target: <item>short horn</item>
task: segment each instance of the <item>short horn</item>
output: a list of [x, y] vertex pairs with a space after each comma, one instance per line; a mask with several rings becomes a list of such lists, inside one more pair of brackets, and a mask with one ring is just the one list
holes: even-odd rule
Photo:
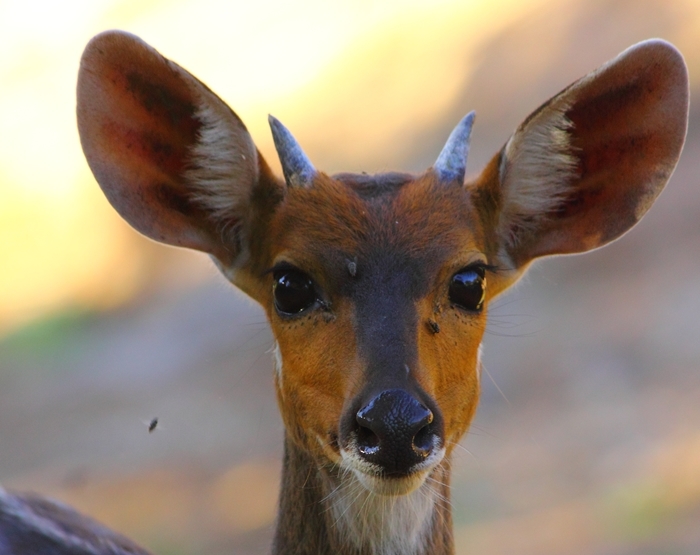
[[268, 118], [272, 133], [274, 142], [281, 164], [285, 180], [289, 187], [306, 187], [310, 184], [316, 172], [316, 170], [296, 140], [289, 131], [281, 122], [271, 115]]
[[436, 161], [433, 167], [437, 173], [441, 181], [456, 181], [463, 182], [464, 180], [469, 149], [471, 131], [475, 116], [475, 112], [473, 111], [468, 114], [459, 122], [450, 135], [446, 143]]

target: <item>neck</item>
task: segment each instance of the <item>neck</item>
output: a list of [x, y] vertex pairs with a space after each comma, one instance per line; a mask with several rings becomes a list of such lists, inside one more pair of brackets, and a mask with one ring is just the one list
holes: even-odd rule
[[449, 492], [449, 462], [443, 462], [419, 489], [409, 494], [395, 497], [372, 494], [357, 481], [353, 473], [336, 468], [319, 468], [308, 454], [286, 439], [278, 520], [273, 547], [273, 555], [449, 555], [454, 553]]

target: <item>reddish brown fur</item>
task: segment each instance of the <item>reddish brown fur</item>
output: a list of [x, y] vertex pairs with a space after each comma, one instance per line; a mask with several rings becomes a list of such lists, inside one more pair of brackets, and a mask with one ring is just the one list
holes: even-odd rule
[[[441, 329], [438, 335], [421, 326], [417, 338], [420, 366], [415, 370], [419, 385], [444, 408], [447, 439], [455, 443], [465, 431], [474, 412], [478, 397], [476, 370], [477, 353], [487, 314], [467, 315], [449, 308], [446, 285], [454, 272], [474, 261], [486, 259], [483, 231], [462, 186], [447, 187], [437, 182], [431, 171], [422, 177], [386, 191], [385, 195], [364, 198], [351, 186], [323, 174], [317, 177], [312, 187], [290, 189], [271, 220], [266, 236], [260, 243], [269, 249], [259, 254], [267, 269], [283, 260], [308, 273], [328, 296], [330, 305], [326, 312], [316, 311], [302, 318], [286, 321], [277, 317], [272, 300], [272, 276], [266, 275], [268, 282], [257, 299], [266, 310], [284, 357], [283, 377], [278, 382], [278, 396], [285, 423], [293, 438], [310, 451], [339, 463], [337, 448], [333, 441], [344, 404], [358, 393], [363, 384], [365, 368], [353, 341], [355, 323], [353, 302], [338, 291], [339, 281], [354, 279], [346, 272], [344, 260], [358, 258], [358, 272], [362, 272], [363, 258], [374, 245], [384, 243], [407, 257], [433, 255], [428, 294], [417, 302], [419, 318], [422, 322], [435, 321]], [[325, 439], [326, 449], [319, 446], [316, 437]]]

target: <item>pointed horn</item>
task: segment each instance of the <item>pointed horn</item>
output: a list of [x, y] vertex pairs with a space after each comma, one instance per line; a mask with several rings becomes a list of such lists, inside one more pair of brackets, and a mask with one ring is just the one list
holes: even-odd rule
[[470, 137], [472, 127], [475, 117], [475, 112], [473, 111], [468, 114], [459, 122], [450, 135], [447, 141], [433, 167], [437, 173], [441, 181], [450, 181], [457, 180], [462, 183], [464, 180], [469, 149]]
[[285, 180], [289, 187], [299, 186], [304, 187], [308, 186], [316, 173], [316, 170], [291, 133], [281, 122], [271, 115], [268, 118], [272, 133], [274, 142], [281, 164]]

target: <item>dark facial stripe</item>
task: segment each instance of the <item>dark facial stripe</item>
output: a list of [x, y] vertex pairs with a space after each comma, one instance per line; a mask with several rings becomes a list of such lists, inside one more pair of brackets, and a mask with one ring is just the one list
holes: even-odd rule
[[417, 357], [416, 337], [418, 317], [415, 302], [427, 293], [427, 286], [422, 265], [418, 260], [392, 255], [390, 248], [380, 249], [368, 257], [358, 261], [358, 279], [353, 282], [351, 294], [355, 305], [355, 317], [356, 335], [360, 354], [365, 362], [368, 381], [376, 387], [390, 387], [398, 383], [406, 383], [407, 376], [406, 367], [415, 368]]

